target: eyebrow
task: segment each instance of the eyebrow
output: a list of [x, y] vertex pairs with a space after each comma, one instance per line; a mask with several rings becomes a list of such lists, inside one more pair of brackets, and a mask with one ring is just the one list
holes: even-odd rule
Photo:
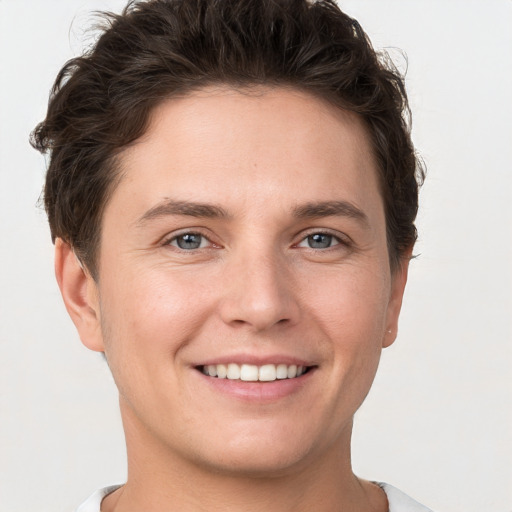
[[294, 210], [294, 216], [303, 219], [308, 219], [332, 216], [339, 216], [352, 218], [362, 223], [367, 227], [369, 226], [369, 221], [367, 215], [359, 208], [353, 204], [347, 201], [329, 201], [325, 202], [313, 202], [298, 206]]
[[[230, 218], [231, 216], [227, 211], [220, 206], [215, 204], [174, 200], [172, 199], [165, 199], [164, 201], [151, 208], [147, 211], [138, 219], [137, 224], [142, 225], [148, 221], [162, 217], [176, 215], [187, 216], [199, 218]], [[300, 219], [311, 219], [332, 216], [338, 216], [352, 218], [369, 227], [369, 221], [367, 215], [359, 208], [353, 204], [347, 201], [326, 201], [324, 202], [311, 202], [295, 207], [292, 212], [293, 216]]]
[[147, 211], [138, 219], [137, 224], [141, 225], [151, 220], [162, 217], [174, 215], [188, 216], [200, 218], [225, 218], [229, 217], [228, 213], [221, 207], [213, 204], [184, 201], [180, 201], [169, 199], [167, 199], [153, 207]]

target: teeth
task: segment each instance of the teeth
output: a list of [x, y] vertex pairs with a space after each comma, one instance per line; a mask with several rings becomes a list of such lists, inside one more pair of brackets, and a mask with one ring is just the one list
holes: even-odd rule
[[241, 364], [240, 375], [240, 379], [243, 381], [258, 381], [259, 377], [259, 374], [258, 367], [254, 365], [243, 364], [242, 366]]
[[227, 376], [227, 369], [226, 365], [220, 364], [218, 365], [216, 365], [217, 373], [217, 377], [220, 378], [226, 378]]
[[288, 368], [287, 365], [283, 364], [279, 364], [276, 368], [276, 378], [279, 379], [285, 379], [288, 377], [287, 372], [288, 372]]
[[266, 364], [268, 365], [264, 365], [259, 368], [259, 380], [262, 381], [272, 381], [276, 380], [276, 366], [273, 364]]
[[201, 370], [207, 376], [233, 380], [239, 380], [251, 382], [259, 381], [266, 382], [277, 380], [288, 379], [299, 377], [306, 372], [307, 368], [303, 366], [280, 364], [276, 365], [272, 364], [268, 364], [260, 366], [245, 364], [239, 365], [234, 363], [226, 364], [211, 365], [203, 366]]
[[228, 364], [227, 367], [227, 378], [233, 380], [241, 379], [240, 378], [240, 366], [237, 364]]
[[287, 369], [287, 378], [293, 378], [297, 376], [297, 366], [295, 365], [290, 365]]

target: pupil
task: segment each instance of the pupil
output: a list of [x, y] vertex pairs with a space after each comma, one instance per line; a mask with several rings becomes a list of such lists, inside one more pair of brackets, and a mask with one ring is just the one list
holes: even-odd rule
[[186, 234], [177, 238], [177, 244], [179, 248], [184, 249], [196, 249], [200, 247], [201, 243], [201, 235], [195, 234]]
[[312, 248], [326, 248], [330, 247], [332, 240], [332, 235], [317, 233], [308, 237], [309, 246]]

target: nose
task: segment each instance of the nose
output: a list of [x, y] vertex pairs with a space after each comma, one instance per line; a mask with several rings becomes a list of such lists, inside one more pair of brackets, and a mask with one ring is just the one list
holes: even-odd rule
[[256, 332], [265, 331], [277, 325], [295, 325], [300, 317], [300, 311], [296, 286], [291, 271], [279, 255], [266, 255], [253, 253], [240, 255], [234, 262], [230, 262], [226, 271], [223, 298], [220, 305], [220, 314], [223, 321], [232, 326], [245, 326]]

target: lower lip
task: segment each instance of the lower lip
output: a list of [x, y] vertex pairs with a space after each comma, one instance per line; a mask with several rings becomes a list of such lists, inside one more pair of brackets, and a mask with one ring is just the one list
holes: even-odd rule
[[273, 402], [294, 394], [302, 390], [310, 381], [312, 377], [316, 372], [316, 368], [310, 368], [307, 373], [295, 378], [278, 380], [266, 382], [256, 381], [251, 382], [238, 380], [224, 379], [206, 376], [202, 372], [195, 370], [198, 376], [204, 382], [217, 392], [245, 401], [254, 402]]

